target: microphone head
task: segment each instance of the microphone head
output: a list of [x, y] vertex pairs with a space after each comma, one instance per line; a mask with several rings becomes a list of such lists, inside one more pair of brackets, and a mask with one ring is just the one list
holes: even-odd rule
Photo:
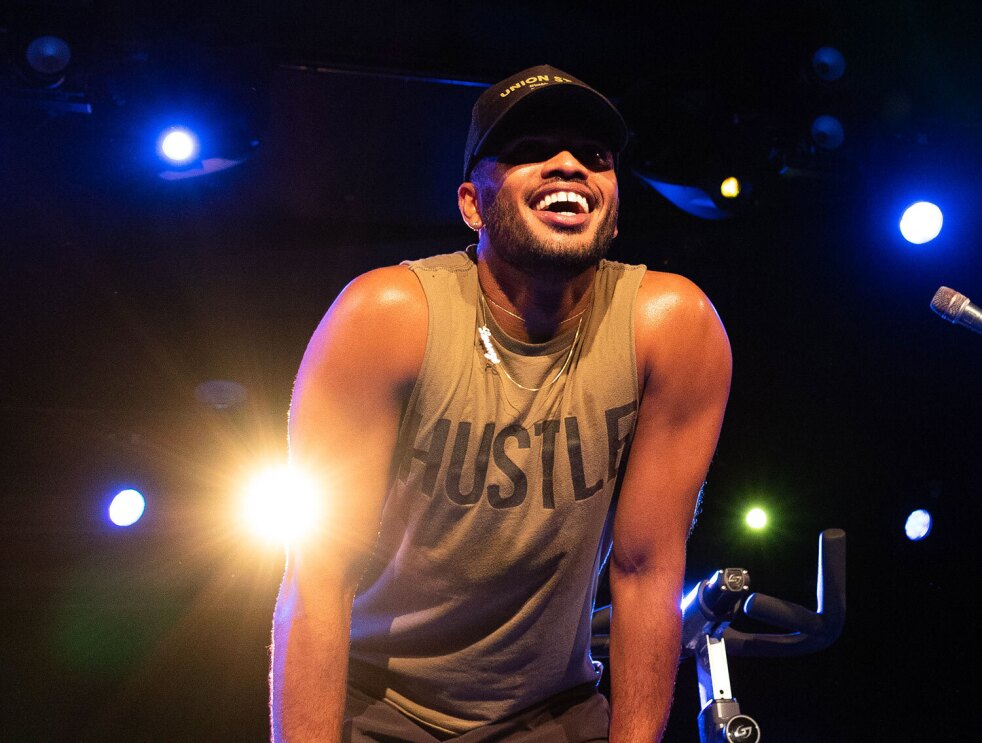
[[956, 322], [963, 309], [970, 302], [969, 298], [962, 294], [942, 285], [936, 292], [931, 302], [931, 307], [934, 311], [945, 319], [952, 322]]

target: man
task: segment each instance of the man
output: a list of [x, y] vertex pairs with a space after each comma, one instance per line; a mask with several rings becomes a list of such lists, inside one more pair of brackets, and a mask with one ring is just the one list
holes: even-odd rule
[[[298, 374], [290, 420], [291, 461], [318, 476], [329, 511], [317, 540], [292, 547], [275, 614], [272, 683], [273, 735], [277, 741], [584, 741], [647, 742], [660, 740], [670, 706], [680, 643], [680, 598], [687, 534], [721, 426], [731, 376], [728, 341], [712, 306], [698, 288], [683, 278], [604, 260], [616, 230], [618, 198], [615, 158], [627, 140], [626, 124], [610, 103], [592, 88], [553, 67], [527, 69], [485, 91], [474, 107], [458, 201], [464, 221], [478, 232], [478, 243], [466, 251], [373, 271], [354, 280], [338, 297], [313, 336]], [[589, 657], [590, 622], [598, 571], [610, 553], [612, 712], [595, 688], [599, 673]]]

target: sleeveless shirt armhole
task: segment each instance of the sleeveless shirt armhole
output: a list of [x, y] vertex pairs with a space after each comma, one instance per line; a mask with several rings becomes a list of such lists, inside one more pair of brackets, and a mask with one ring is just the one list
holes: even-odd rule
[[[636, 310], [637, 298], [641, 283], [647, 271], [647, 266], [643, 264], [629, 264], [602, 258], [602, 267], [610, 271], [617, 271], [624, 278], [630, 277], [629, 294], [627, 298], [629, 314], [628, 331], [633, 396], [636, 406], [640, 408], [641, 401], [640, 378], [638, 372], [637, 346], [635, 337], [636, 325]], [[636, 429], [637, 417], [635, 417], [634, 426]], [[630, 276], [636, 272], [638, 277]]]
[[419, 283], [426, 299], [427, 309], [427, 335], [423, 358], [411, 391], [399, 422], [398, 435], [401, 440], [406, 418], [415, 407], [419, 394], [422, 381], [425, 377], [432, 355], [431, 350], [434, 334], [433, 314], [429, 292], [427, 292], [422, 279], [413, 263], [419, 263], [414, 261], [404, 261], [399, 265], [404, 265]]
[[[634, 286], [631, 295], [629, 321], [629, 349], [633, 382], [634, 401], [639, 411], [641, 400], [641, 380], [638, 369], [636, 333], [636, 308], [640, 286], [647, 270], [645, 266], [641, 266], [639, 271], [640, 277]], [[636, 415], [633, 427], [636, 431], [637, 419]]]
[[434, 318], [440, 315], [434, 309], [434, 303], [437, 298], [431, 288], [427, 286], [424, 277], [437, 281], [441, 274], [458, 274], [466, 272], [472, 268], [472, 261], [464, 250], [412, 260], [403, 260], [399, 264], [406, 266], [419, 282], [426, 298], [428, 319], [426, 345], [422, 362], [399, 424], [399, 440], [402, 438], [407, 417], [416, 407], [427, 375], [431, 375], [434, 361], [435, 327]]

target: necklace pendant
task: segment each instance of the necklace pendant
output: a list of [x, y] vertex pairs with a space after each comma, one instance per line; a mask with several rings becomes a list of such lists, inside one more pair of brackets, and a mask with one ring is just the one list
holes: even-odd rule
[[491, 330], [485, 325], [478, 328], [478, 332], [481, 342], [485, 349], [484, 357], [489, 360], [492, 364], [500, 364], [501, 360], [494, 347], [491, 341]]

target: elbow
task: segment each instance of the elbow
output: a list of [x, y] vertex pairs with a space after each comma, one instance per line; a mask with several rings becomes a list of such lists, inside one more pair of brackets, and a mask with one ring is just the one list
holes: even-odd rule
[[619, 579], [636, 579], [644, 576], [652, 570], [653, 561], [646, 550], [638, 550], [618, 549], [616, 541], [610, 557], [610, 578], [612, 582]]
[[645, 551], [611, 556], [609, 575], [612, 602], [616, 611], [618, 605], [635, 607], [639, 611], [655, 613], [661, 616], [669, 614], [680, 614], [681, 595], [684, 569], [671, 561], [660, 560]]

